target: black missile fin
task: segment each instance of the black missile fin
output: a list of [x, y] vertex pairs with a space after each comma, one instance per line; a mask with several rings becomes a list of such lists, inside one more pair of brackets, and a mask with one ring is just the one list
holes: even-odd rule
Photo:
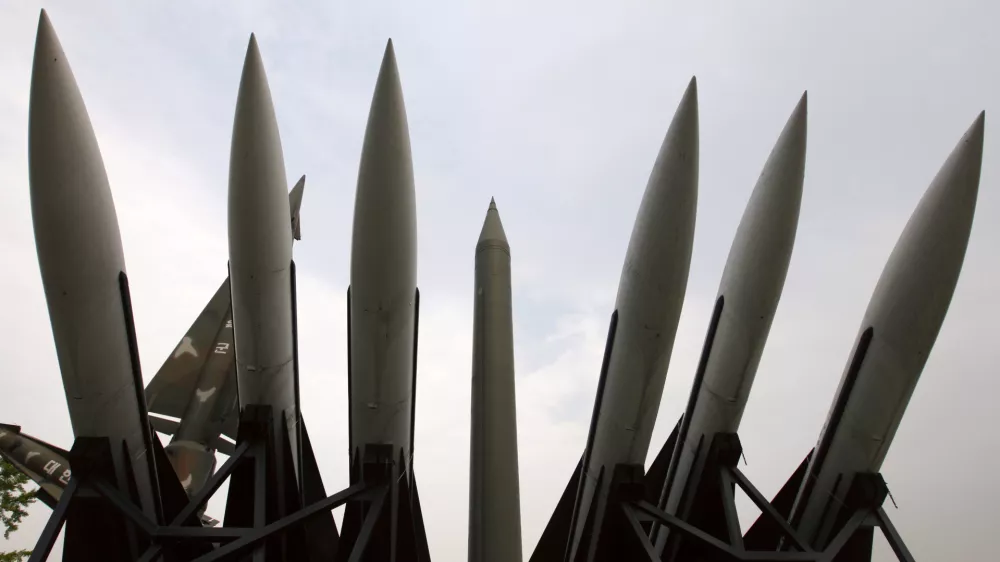
[[429, 544], [427, 540], [417, 488], [415, 475], [409, 485], [403, 478], [403, 486], [404, 490], [408, 488], [411, 496], [410, 501], [410, 515], [412, 519], [412, 526], [414, 535], [415, 549], [417, 556], [415, 560], [418, 562], [430, 562]]
[[[336, 553], [339, 536], [336, 524], [331, 511], [325, 511], [309, 519], [304, 525], [305, 538], [307, 545], [309, 561], [318, 561], [333, 560]], [[326, 498], [325, 490], [311, 443], [304, 420], [301, 425], [302, 453], [302, 474], [303, 478], [302, 487], [304, 506], [308, 506]]]
[[[775, 550], [783, 536], [780, 526], [769, 517], [767, 513], [761, 513], [751, 527], [745, 534], [743, 540], [746, 550]], [[814, 452], [811, 450], [791, 476], [775, 496], [770, 503], [778, 513], [787, 520], [790, 516], [793, 505]]]
[[581, 457], [564, 491], [528, 562], [546, 562], [562, 560], [564, 556], [569, 537], [572, 514], [577, 494], [578, 483], [580, 479], [583, 461]]
[[658, 504], [660, 497], [668, 471], [670, 462], [675, 446], [681, 422], [679, 420], [661, 449], [650, 467], [646, 472], [644, 480], [646, 501], [654, 505]]

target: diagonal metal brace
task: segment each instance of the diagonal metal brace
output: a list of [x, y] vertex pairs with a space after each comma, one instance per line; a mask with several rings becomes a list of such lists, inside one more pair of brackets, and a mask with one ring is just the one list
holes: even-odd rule
[[362, 482], [350, 487], [268, 525], [262, 528], [255, 529], [247, 535], [195, 560], [195, 562], [215, 562], [226, 559], [246, 549], [251, 548], [274, 534], [301, 523], [312, 516], [322, 512], [331, 510], [342, 505], [355, 496], [368, 490]]
[[89, 487], [99, 493], [102, 497], [108, 501], [121, 513], [129, 519], [148, 537], [152, 537], [155, 533], [157, 527], [155, 523], [151, 520], [128, 499], [123, 496], [119, 490], [100, 478], [95, 478], [89, 483]]
[[657, 554], [646, 533], [636, 515], [632, 506], [626, 503], [622, 503], [621, 506], [623, 512], [632, 529], [635, 533], [637, 541], [639, 540], [650, 562], [660, 562], [660, 558]]
[[716, 538], [672, 515], [665, 512], [645, 501], [641, 501], [633, 504], [635, 507], [647, 513], [660, 523], [703, 542], [712, 547], [717, 551], [733, 556], [735, 555], [732, 549], [726, 544], [720, 541]]
[[735, 467], [729, 467], [722, 469], [730, 475], [744, 492], [748, 495], [755, 505], [770, 517], [773, 521], [779, 525], [784, 533], [794, 544], [797, 548], [804, 552], [814, 552], [790, 525], [787, 520], [778, 513], [771, 504], [753, 485], [739, 469]]
[[368, 542], [379, 517], [389, 491], [389, 487], [383, 487], [383, 490], [372, 503], [368, 513], [358, 535], [350, 556], [347, 562], [360, 562], [361, 558], [366, 550]]
[[196, 496], [190, 500], [188, 504], [174, 519], [169, 526], [179, 526], [186, 520], [197, 512], [205, 503], [218, 489], [245, 457], [250, 447], [250, 441], [245, 441], [240, 444], [229, 458], [223, 465], [202, 488]]
[[878, 525], [897, 558], [901, 562], [913, 562], [914, 560], [911, 554], [884, 510], [880, 507], [874, 514], [878, 521]]
[[41, 562], [46, 560], [64, 524], [68, 507], [76, 493], [79, 483], [79, 479], [71, 477], [69, 483], [62, 493], [60, 498], [48, 520], [29, 558], [29, 562]]

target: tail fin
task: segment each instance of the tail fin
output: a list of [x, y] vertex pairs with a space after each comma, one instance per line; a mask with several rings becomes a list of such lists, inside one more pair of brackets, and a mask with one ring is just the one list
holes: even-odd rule
[[291, 215], [291, 220], [292, 232], [294, 240], [301, 240], [300, 222], [300, 210], [306, 177], [304, 174], [298, 181], [289, 193], [289, 203]]
[[[745, 534], [743, 540], [745, 548], [749, 550], [775, 550], [784, 534], [780, 527], [769, 517], [762, 513]], [[778, 492], [770, 503], [781, 517], [787, 520], [790, 516], [793, 504], [814, 452], [810, 451], [788, 480]]]
[[582, 457], [569, 480], [565, 489], [528, 562], [545, 562], [562, 560], [564, 556], [569, 537], [571, 520], [583, 463]]

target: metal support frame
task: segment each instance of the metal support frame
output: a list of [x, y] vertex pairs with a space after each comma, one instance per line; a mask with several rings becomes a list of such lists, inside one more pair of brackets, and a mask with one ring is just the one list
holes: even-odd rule
[[[265, 560], [265, 542], [304, 524], [310, 518], [353, 501], [370, 502], [363, 525], [350, 554], [350, 562], [362, 560], [390, 489], [386, 482], [359, 482], [272, 522], [267, 521], [268, 512], [265, 497], [269, 487], [268, 461], [269, 449], [266, 434], [249, 431], [232, 455], [195, 496], [166, 524], [160, 525], [140, 510], [125, 491], [108, 481], [105, 474], [76, 469], [37, 541], [29, 562], [41, 562], [47, 559], [71, 509], [82, 499], [91, 502], [101, 502], [138, 536], [140, 545], [148, 545], [137, 559], [142, 562], [162, 560], [192, 559], [196, 562], [218, 562], [243, 558], [253, 551], [252, 558], [255, 562]], [[252, 461], [253, 467], [253, 527], [231, 526], [213, 527], [185, 526], [238, 467]], [[186, 546], [198, 546], [203, 554], [194, 556], [181, 554]], [[109, 446], [108, 438], [86, 438], [90, 447], [94, 441]], [[261, 411], [244, 417], [260, 419]]]
[[[712, 560], [774, 562], [835, 562], [859, 531], [876, 527], [881, 529], [897, 558], [902, 562], [914, 562], [912, 557], [881, 505], [885, 497], [884, 482], [879, 474], [860, 474], [855, 476], [855, 482], [841, 517], [842, 526], [826, 547], [818, 550], [811, 547], [738, 468], [736, 463], [741, 449], [736, 434], [719, 434], [713, 441], [712, 461], [705, 466], [703, 480], [705, 487], [718, 486], [719, 509], [724, 521], [724, 537], [715, 536], [691, 523], [668, 513], [644, 499], [634, 498], [630, 500], [623, 498], [620, 504], [621, 513], [645, 554], [642, 559], [651, 562], [661, 562], [661, 557], [657, 553], [643, 524], [651, 522], [655, 526], [661, 525], [680, 535], [687, 541], [695, 541], [702, 554]], [[760, 510], [763, 516], [773, 520], [785, 537], [786, 549], [763, 551], [746, 549], [736, 512], [734, 493], [734, 486], [739, 486]], [[679, 562], [684, 562], [684, 558], [665, 558]]]

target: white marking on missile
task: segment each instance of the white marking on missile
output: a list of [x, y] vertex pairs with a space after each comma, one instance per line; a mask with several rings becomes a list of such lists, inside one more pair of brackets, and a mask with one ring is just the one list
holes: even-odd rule
[[226, 354], [231, 344], [223, 342], [221, 342], [216, 344], [215, 348], [214, 353], [219, 354]]
[[190, 486], [192, 482], [193, 478], [193, 474], [189, 474], [186, 479], [184, 479], [181, 483], [184, 489], [187, 490]]
[[215, 393], [216, 389], [215, 387], [205, 390], [200, 390], [196, 389], [196, 396], [199, 402], [203, 403]]
[[62, 484], [68, 485], [71, 477], [71, 471], [70, 469], [66, 469], [63, 473], [59, 480]]
[[195, 357], [199, 357], [197, 351], [193, 345], [192, 337], [185, 336], [178, 345], [173, 355], [173, 358], [177, 358], [187, 353]]
[[229, 321], [228, 319], [224, 328], [231, 329], [233, 328], [232, 320], [230, 319]]
[[29, 462], [34, 456], [38, 456], [41, 454], [37, 452], [28, 452], [25, 458], [25, 463]]

